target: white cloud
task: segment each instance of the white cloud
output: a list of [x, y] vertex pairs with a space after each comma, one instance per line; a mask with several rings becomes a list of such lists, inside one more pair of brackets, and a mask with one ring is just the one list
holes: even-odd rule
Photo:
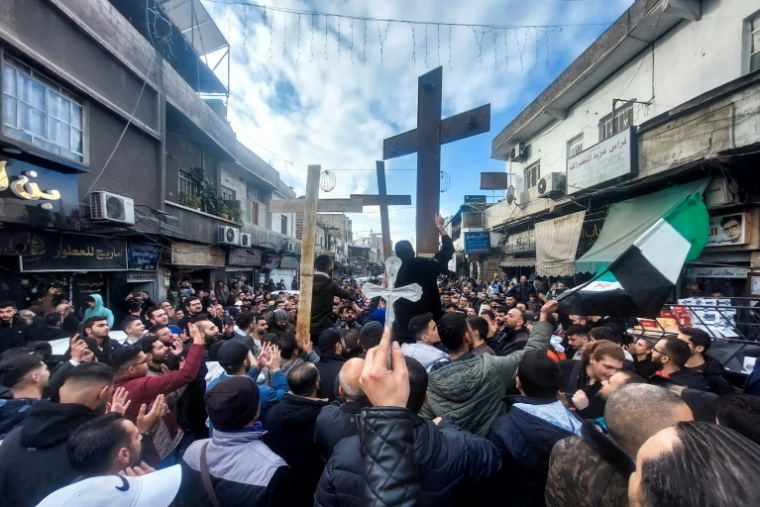
[[[204, 2], [223, 32], [227, 32], [232, 52], [229, 118], [241, 141], [276, 168], [285, 182], [294, 186], [297, 193], [303, 193], [307, 163], [319, 163], [326, 169], [371, 169], [367, 171], [336, 171], [337, 185], [329, 197], [346, 197], [352, 193], [375, 193], [375, 161], [382, 157], [382, 140], [416, 126], [416, 78], [424, 72], [437, 66], [439, 59], [444, 67], [444, 116], [490, 102], [493, 116], [504, 113], [512, 104], [530, 102], [541, 90], [534, 83], [547, 81], [547, 33], [549, 64], [568, 63], [593, 41], [589, 28], [569, 27], [548, 32], [541, 28], [497, 30], [494, 46], [494, 32], [478, 33], [464, 27], [453, 27], [449, 57], [449, 27], [440, 27], [433, 25], [427, 25], [427, 57], [425, 53], [425, 26], [416, 24], [413, 44], [411, 24], [387, 23], [367, 22], [366, 66], [364, 62], [364, 21], [353, 22], [353, 65], [351, 61], [351, 21], [340, 20], [341, 46], [338, 62], [338, 18], [328, 18], [328, 35], [325, 49], [325, 16], [314, 16], [315, 31], [311, 30], [312, 16], [301, 14], [299, 31], [297, 15], [268, 11], [265, 25], [260, 8]], [[482, 0], [465, 2], [450, 0], [355, 2], [328, 1], [313, 2], [291, 1], [285, 7], [367, 17], [463, 23], [492, 23], [502, 25], [527, 25], [568, 24], [613, 21], [632, 1], [575, 2]], [[414, 209], [391, 211], [391, 232], [394, 240], [413, 237]], [[389, 193], [416, 193], [415, 172], [388, 172]], [[354, 231], [380, 230], [379, 212], [352, 215]], [[455, 189], [441, 198], [443, 212], [454, 213], [463, 197]], [[388, 162], [387, 168], [414, 167], [414, 156]], [[473, 153], [469, 160], [489, 159], [490, 153]], [[506, 125], [493, 123], [489, 140]], [[381, 66], [379, 36], [386, 35]], [[509, 54], [505, 57], [504, 34]]]

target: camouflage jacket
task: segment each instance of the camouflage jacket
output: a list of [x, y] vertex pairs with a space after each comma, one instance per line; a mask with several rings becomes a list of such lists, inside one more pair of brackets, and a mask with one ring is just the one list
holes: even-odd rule
[[559, 441], [554, 447], [551, 454], [545, 493], [546, 507], [628, 507], [628, 478], [635, 468], [633, 461], [607, 437], [600, 430], [594, 421], [586, 420], [583, 424], [580, 437], [574, 436]]

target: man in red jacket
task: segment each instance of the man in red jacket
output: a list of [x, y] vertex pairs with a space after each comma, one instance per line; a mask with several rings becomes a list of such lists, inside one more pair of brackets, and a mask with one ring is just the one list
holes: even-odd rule
[[[139, 345], [124, 346], [117, 349], [111, 357], [112, 365], [117, 371], [117, 376], [114, 382], [114, 390], [121, 387], [127, 391], [129, 401], [124, 416], [135, 424], [141, 404], [150, 405], [158, 394], [168, 394], [192, 382], [196, 377], [203, 360], [204, 348], [204, 336], [195, 324], [189, 323], [188, 327], [192, 340], [186, 360], [180, 369], [158, 376], [147, 376], [149, 359]], [[183, 437], [183, 433], [172, 414], [168, 412], [163, 418], [163, 423], [157, 426], [152, 437], [153, 444], [151, 465], [162, 467], [174, 464], [174, 451]]]

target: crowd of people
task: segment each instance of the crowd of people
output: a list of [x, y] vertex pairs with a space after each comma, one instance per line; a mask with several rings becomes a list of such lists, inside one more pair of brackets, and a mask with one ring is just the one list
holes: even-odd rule
[[[253, 506], [469, 505], [495, 500], [513, 506], [622, 506], [663, 507], [760, 505], [760, 485], [751, 478], [760, 475], [760, 401], [756, 376], [741, 390], [726, 379], [722, 365], [710, 356], [711, 336], [701, 329], [683, 328], [677, 336], [629, 338], [626, 321], [602, 316], [559, 315], [556, 299], [567, 287], [523, 276], [509, 283], [496, 273], [489, 283], [478, 278], [450, 277], [446, 267], [454, 249], [450, 239], [440, 227], [442, 250], [433, 258], [416, 257], [410, 243], [401, 241], [394, 249], [403, 262], [395, 286], [419, 283], [423, 293], [419, 301], [397, 300], [394, 322], [385, 322], [386, 303], [381, 297], [367, 298], [353, 279], [333, 279], [331, 258], [316, 258], [311, 314], [299, 315], [299, 294], [220, 282], [203, 291], [181, 282], [175, 301], [154, 302], [143, 293], [131, 295], [124, 304], [128, 314], [118, 325], [126, 338], [113, 340], [114, 314], [97, 294], [90, 295], [82, 320], [55, 287], [27, 309], [18, 309], [13, 300], [0, 301], [0, 506], [50, 505]], [[61, 359], [53, 355], [49, 341], [70, 336], [69, 348]], [[310, 339], [295, 336], [298, 318], [309, 319]]]

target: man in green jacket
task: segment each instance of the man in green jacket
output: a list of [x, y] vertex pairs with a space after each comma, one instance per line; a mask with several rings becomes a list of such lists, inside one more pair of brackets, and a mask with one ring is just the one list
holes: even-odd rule
[[429, 372], [428, 399], [420, 412], [420, 416], [430, 419], [441, 417], [449, 419], [461, 428], [484, 437], [492, 423], [505, 412], [506, 406], [502, 401], [508, 389], [514, 386], [517, 366], [524, 353], [529, 350], [548, 350], [553, 329], [547, 321], [548, 316], [556, 311], [557, 303], [553, 300], [542, 307], [540, 321], [533, 324], [529, 339], [523, 349], [503, 357], [487, 355], [476, 357], [470, 350], [472, 339], [465, 315], [455, 312], [444, 315], [438, 322], [438, 329], [441, 340], [450, 352], [451, 362]]

